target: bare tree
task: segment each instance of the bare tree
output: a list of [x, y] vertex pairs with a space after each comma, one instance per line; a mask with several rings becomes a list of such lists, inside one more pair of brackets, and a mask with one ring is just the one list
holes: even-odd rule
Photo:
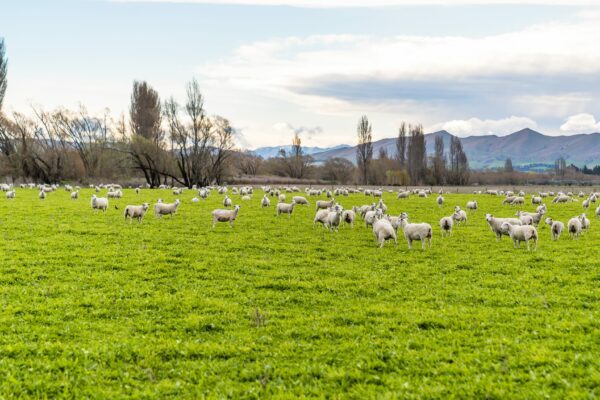
[[[400, 169], [405, 168], [406, 162], [407, 135], [407, 126], [405, 122], [402, 122], [400, 126], [398, 136], [396, 140], [396, 157], [399, 163]], [[411, 130], [410, 126], [408, 129]]]
[[505, 172], [512, 173], [514, 170], [511, 158], [507, 158], [505, 161], [504, 170]]
[[373, 158], [372, 131], [372, 127], [366, 115], [363, 115], [359, 121], [357, 128], [358, 143], [356, 153], [358, 167], [361, 173], [362, 183], [368, 184], [369, 170], [371, 162]]
[[433, 175], [434, 179], [437, 184], [444, 184], [446, 176], [446, 158], [444, 152], [444, 142], [442, 136], [435, 136], [435, 153], [433, 159]]
[[427, 167], [426, 162], [427, 162], [426, 153], [426, 142], [423, 131], [422, 125], [418, 125], [411, 128], [410, 135], [410, 140], [408, 144], [408, 170], [412, 184], [420, 184], [425, 177]]
[[217, 184], [221, 184], [227, 167], [227, 160], [231, 157], [233, 146], [234, 129], [231, 126], [228, 119], [218, 116], [213, 117], [215, 129], [212, 144], [212, 149], [210, 153], [211, 159], [211, 172], [209, 178]]
[[457, 185], [464, 185], [468, 183], [470, 174], [467, 156], [466, 155], [463, 150], [461, 141], [458, 137], [452, 136], [450, 146], [450, 166], [449, 183]]
[[247, 175], [256, 176], [263, 162], [263, 158], [254, 154], [249, 151], [245, 151], [236, 153], [236, 159], [235, 164], [237, 168], [242, 174]]
[[322, 168], [322, 179], [332, 182], [340, 184], [346, 184], [351, 182], [354, 172], [355, 168], [353, 164], [346, 159], [342, 158], [331, 158], [325, 162]]

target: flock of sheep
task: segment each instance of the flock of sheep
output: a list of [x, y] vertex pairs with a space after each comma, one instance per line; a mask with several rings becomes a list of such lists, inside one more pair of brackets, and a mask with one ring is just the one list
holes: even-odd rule
[[[383, 200], [383, 189], [336, 188], [334, 191], [307, 187], [304, 191], [308, 197], [327, 197], [327, 200], [319, 199], [315, 201], [316, 209], [312, 227], [320, 224], [330, 231], [337, 231], [341, 225], [346, 224], [353, 228], [358, 216], [362, 219], [366, 227], [371, 229], [373, 236], [379, 247], [383, 247], [386, 241], [391, 240], [397, 245], [397, 231], [401, 230], [410, 250], [414, 241], [420, 241], [423, 249], [427, 245], [431, 246], [433, 228], [428, 222], [410, 223], [408, 213], [403, 212], [396, 216], [387, 214], [388, 207]], [[536, 251], [539, 237], [536, 227], [543, 221], [549, 226], [552, 240], [558, 240], [565, 229], [565, 223], [548, 217], [543, 218], [547, 211], [544, 199], [552, 197], [552, 204], [579, 201], [572, 192], [541, 192], [531, 196], [531, 204], [537, 206], [535, 212], [517, 211], [515, 216], [499, 218], [487, 213], [485, 219], [498, 241], [503, 235], [510, 236], [515, 248], [525, 241], [529, 251], [531, 240]], [[242, 201], [250, 201], [255, 189], [250, 186], [228, 188], [223, 186], [215, 187], [193, 188], [199, 195], [191, 200], [195, 203], [207, 198], [213, 191], [223, 196], [223, 208], [212, 210], [212, 223], [213, 229], [218, 222], [227, 222], [232, 228], [240, 210], [239, 204], [234, 206], [232, 198], [227, 194], [238, 195]], [[302, 192], [298, 187], [276, 187], [264, 186], [260, 188], [264, 193], [260, 203], [262, 208], [270, 207], [272, 198], [276, 198], [275, 213], [276, 217], [286, 213], [290, 219], [295, 207], [299, 205], [311, 205], [306, 197], [298, 195], [293, 196], [290, 203], [286, 203], [287, 198], [286, 193]], [[475, 199], [466, 203], [466, 211], [456, 205], [452, 215], [442, 217], [439, 222], [442, 237], [452, 235], [453, 226], [467, 223], [469, 213], [477, 211], [479, 205]], [[123, 195], [122, 186], [114, 184], [110, 185], [89, 185], [98, 193], [102, 190], [107, 190], [106, 197], [99, 197], [93, 193], [91, 200], [91, 209], [106, 212], [111, 198], [120, 199]], [[503, 196], [502, 205], [523, 206], [525, 202], [525, 192], [514, 193], [511, 191], [488, 190], [472, 192], [477, 195]], [[345, 209], [334, 197], [347, 196], [352, 193], [361, 193], [379, 200], [370, 204]], [[566, 225], [567, 232], [575, 239], [590, 228], [590, 221], [584, 213], [570, 219]], [[127, 205], [124, 209], [124, 220], [137, 220], [140, 224], [150, 207], [149, 202], [138, 205]], [[181, 202], [178, 198], [172, 203], [165, 203], [159, 198], [153, 208], [155, 218], [175, 214]], [[423, 199], [432, 195], [432, 189], [400, 190], [397, 194], [397, 199], [405, 199], [413, 195]], [[39, 199], [45, 199], [48, 194], [59, 189], [58, 185], [21, 184], [21, 188], [39, 189]], [[582, 205], [585, 210], [600, 199], [600, 192], [587, 194], [580, 192], [577, 197], [583, 198]], [[6, 199], [14, 199], [17, 193], [12, 185], [0, 184], [0, 190], [6, 192]], [[69, 192], [71, 199], [78, 200], [80, 188], [65, 185], [63, 189]], [[441, 207], [445, 201], [443, 188], [436, 198], [436, 204]], [[161, 189], [172, 189], [174, 195], [181, 195], [185, 189], [162, 186]], [[600, 205], [595, 210], [596, 215], [600, 218]], [[135, 191], [138, 195], [143, 188], [137, 187]]]

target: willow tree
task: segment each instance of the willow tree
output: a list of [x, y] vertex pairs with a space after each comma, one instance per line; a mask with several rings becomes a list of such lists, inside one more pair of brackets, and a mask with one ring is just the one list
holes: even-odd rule
[[372, 127], [366, 115], [365, 115], [360, 118], [357, 128], [357, 136], [358, 142], [356, 151], [357, 163], [361, 176], [363, 184], [368, 184], [368, 180], [370, 167], [373, 157], [372, 131]]

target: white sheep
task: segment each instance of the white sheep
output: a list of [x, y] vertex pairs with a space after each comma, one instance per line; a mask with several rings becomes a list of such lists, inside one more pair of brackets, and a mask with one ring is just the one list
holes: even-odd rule
[[102, 198], [98, 197], [94, 194], [93, 196], [92, 194], [91, 205], [92, 209], [97, 210], [102, 210], [104, 213], [107, 210], [109, 202], [108, 203], [108, 198]]
[[559, 221], [555, 221], [551, 218], [546, 218], [545, 223], [550, 226], [551, 234], [551, 240], [557, 240], [561, 237], [560, 236], [564, 230], [564, 225], [563, 223]]
[[325, 224], [324, 224], [326, 228], [327, 228], [331, 231], [338, 231], [341, 220], [342, 212], [342, 208], [336, 205], [333, 209], [333, 210], [329, 212], [326, 218]]
[[533, 217], [530, 215], [520, 215], [519, 218], [521, 222], [521, 225], [533, 225]]
[[441, 207], [443, 205], [444, 201], [444, 197], [440, 194], [436, 199], [436, 203]]
[[144, 216], [149, 208], [149, 203], [145, 203], [141, 205], [127, 205], [124, 210], [124, 216], [125, 220], [130, 219], [130, 224], [136, 218], [140, 224]]
[[441, 218], [439, 223], [441, 231], [441, 235], [443, 238], [446, 234], [450, 236], [452, 235], [453, 220], [453, 216], [449, 216]]
[[596, 216], [600, 217], [600, 206], [598, 206], [595, 211]]
[[212, 226], [214, 228], [217, 222], [229, 222], [231, 228], [233, 225], [233, 221], [236, 220], [240, 207], [239, 205], [236, 205], [233, 210], [217, 209], [213, 210], [212, 215], [213, 219]]
[[542, 197], [538, 196], [532, 196], [532, 204], [542, 204]]
[[486, 219], [492, 231], [495, 233], [497, 240], [501, 239], [502, 235], [508, 235], [508, 232], [502, 228], [502, 223], [507, 222], [512, 225], [521, 225], [521, 220], [514, 218], [497, 218], [490, 214], [486, 214]]
[[289, 204], [283, 203], [281, 202], [276, 205], [276, 215], [278, 216], [282, 214], [287, 214], [290, 219], [295, 205], [295, 201], [291, 200], [293, 201]]
[[380, 244], [379, 248], [383, 247], [386, 240], [393, 239], [396, 246], [397, 246], [397, 240], [396, 231], [388, 220], [384, 218], [378, 218], [373, 224], [372, 229], [375, 240]]
[[407, 239], [408, 247], [410, 249], [412, 249], [412, 242], [415, 240], [420, 240], [422, 244], [422, 249], [426, 248], [425, 247], [425, 242], [428, 242], [429, 247], [431, 247], [431, 241], [433, 233], [432, 228], [428, 223], [408, 223], [408, 214], [402, 213], [400, 220], [400, 225], [403, 230], [405, 238]]
[[251, 200], [251, 196], [247, 194], [241, 197], [242, 202], [243, 201], [249, 201]]
[[282, 195], [281, 193], [278, 197], [278, 202], [285, 202], [286, 200], [286, 195], [282, 193]]
[[155, 217], [161, 217], [164, 215], [171, 215], [171, 218], [177, 211], [178, 207], [180, 203], [180, 199], [176, 199], [174, 203], [167, 203], [157, 202], [154, 206], [154, 213]]
[[329, 209], [321, 209], [316, 212], [313, 222], [313, 228], [315, 227], [317, 223], [321, 223], [321, 224], [325, 225], [329, 213]]
[[478, 209], [478, 205], [476, 200], [472, 201], [468, 201], [466, 205], [467, 210], [477, 211], [476, 210]]
[[9, 199], [14, 199], [16, 195], [16, 194], [15, 190], [11, 190], [7, 192], [6, 193], [6, 198]]
[[525, 241], [527, 245], [527, 250], [530, 250], [529, 240], [534, 240], [534, 252], [537, 249], [538, 235], [537, 231], [535, 227], [530, 225], [513, 225], [508, 222], [503, 222], [501, 226], [502, 230], [507, 231], [509, 236], [513, 241], [514, 248], [517, 248], [518, 243], [519, 247], [521, 242]]
[[581, 220], [577, 217], [572, 217], [568, 222], [567, 226], [569, 235], [575, 239], [578, 239], [582, 229], [582, 225]]
[[232, 202], [231, 198], [229, 198], [226, 194], [223, 200], [223, 206], [226, 207], [230, 207], [232, 206]]
[[261, 206], [264, 207], [269, 207], [270, 205], [270, 201], [267, 195], [265, 193], [261, 201]]
[[200, 201], [198, 197], [193, 197], [191, 201], [193, 203], [198, 203]]
[[587, 217], [585, 213], [584, 213], [579, 216], [582, 226], [582, 230], [586, 231], [586, 233], [589, 229], [590, 225], [590, 221]]
[[77, 190], [72, 192], [71, 191], [70, 197], [71, 199], [76, 200], [78, 199], [79, 190]]
[[319, 209], [327, 209], [331, 207], [335, 204], [335, 199], [332, 198], [330, 201], [318, 200], [316, 203], [316, 208], [317, 212]]
[[364, 218], [366, 227], [372, 226], [376, 219], [377, 213], [382, 213], [382, 209], [377, 209], [373, 210], [370, 210], [366, 212]]
[[456, 221], [457, 225], [460, 225], [461, 222], [467, 223], [467, 215], [465, 211], [463, 210], [458, 209], [457, 211], [456, 209], [452, 217]]
[[350, 227], [353, 228], [354, 220], [355, 222], [356, 215], [354, 210], [344, 210], [342, 213], [342, 221], [347, 224], [350, 224]]
[[44, 200], [46, 197], [46, 192], [43, 190], [42, 189], [39, 193], [38, 198]]
[[301, 196], [294, 196], [293, 199], [296, 203], [298, 205], [309, 205], [309, 203], [307, 199]]

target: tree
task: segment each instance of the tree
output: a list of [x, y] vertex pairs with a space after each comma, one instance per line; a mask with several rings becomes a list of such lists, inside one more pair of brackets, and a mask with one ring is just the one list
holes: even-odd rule
[[322, 168], [322, 179], [332, 182], [340, 184], [346, 184], [351, 182], [355, 167], [349, 160], [342, 158], [331, 158], [325, 162]]
[[387, 148], [383, 146], [379, 148], [378, 153], [378, 159], [382, 160], [386, 160], [388, 159], [388, 155]]
[[426, 172], [426, 142], [423, 131], [422, 125], [418, 125], [411, 128], [410, 135], [410, 140], [408, 143], [408, 170], [412, 184], [420, 184], [424, 179]]
[[508, 173], [512, 173], [514, 171], [511, 158], [508, 158], [505, 160], [504, 171]]
[[163, 133], [161, 127], [161, 105], [158, 93], [146, 82], [142, 82], [134, 81], [133, 89], [131, 97], [130, 114], [131, 142], [130, 149], [130, 153], [133, 159], [134, 167], [142, 172], [148, 184], [152, 187], [156, 187], [160, 185], [161, 173], [164, 169], [163, 141]]
[[406, 123], [402, 122], [400, 126], [398, 136], [396, 140], [396, 152], [397, 150], [396, 156], [399, 163], [400, 169], [405, 168], [406, 160], [407, 136], [407, 130]]
[[468, 183], [470, 174], [469, 169], [468, 160], [466, 155], [463, 150], [461, 141], [458, 137], [452, 136], [450, 146], [450, 166], [449, 183], [456, 185], [465, 185]]
[[264, 161], [262, 157], [258, 156], [247, 150], [245, 151], [236, 153], [235, 160], [235, 164], [240, 173], [246, 175], [256, 176], [263, 162]]
[[361, 117], [358, 124], [357, 129], [358, 143], [356, 153], [358, 167], [362, 178], [362, 183], [368, 184], [369, 169], [373, 157], [372, 134], [372, 127], [368, 120], [367, 115]]
[[558, 158], [560, 159], [555, 160], [555, 175], [563, 177], [565, 175], [567, 167], [566, 166], [566, 160], [562, 157]]
[[433, 177], [436, 183], [442, 185], [445, 183], [446, 175], [446, 158], [444, 152], [444, 142], [442, 136], [435, 136], [435, 152], [433, 160]]
[[298, 179], [305, 178], [313, 161], [312, 157], [304, 154], [301, 139], [298, 133], [295, 133], [292, 139], [292, 145], [289, 153], [282, 149], [279, 151], [280, 157], [279, 156], [280, 165], [284, 170], [283, 175]]
[[230, 124], [229, 120], [220, 116], [213, 116], [213, 122], [214, 130], [211, 139], [210, 164], [210, 173], [209, 175], [210, 183], [222, 184], [227, 167], [227, 161], [231, 155], [233, 147], [233, 141], [234, 129]]
[[6, 56], [4, 39], [0, 39], [0, 111], [1, 111], [5, 94], [7, 87], [7, 64], [8, 62]]

